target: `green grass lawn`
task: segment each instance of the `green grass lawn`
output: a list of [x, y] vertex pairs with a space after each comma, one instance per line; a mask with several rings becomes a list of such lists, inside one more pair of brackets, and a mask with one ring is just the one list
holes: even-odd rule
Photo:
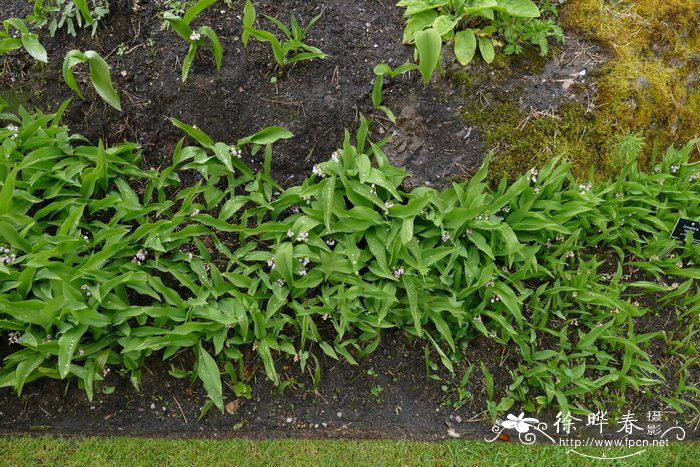
[[[437, 465], [480, 465], [495, 466], [518, 465], [656, 465], [673, 466], [698, 465], [694, 462], [700, 454], [700, 443], [678, 443], [665, 447], [649, 448], [643, 453], [626, 459], [602, 461], [585, 458], [569, 451], [567, 447], [537, 446], [525, 446], [513, 443], [490, 444], [485, 442], [463, 441], [432, 443], [401, 441], [345, 441], [277, 440], [258, 441], [242, 440], [191, 440], [112, 438], [5, 437], [0, 439], [0, 456], [3, 465], [88, 465], [92, 466], [113, 465], [143, 466], [162, 465], [310, 465]], [[622, 448], [606, 449], [583, 449], [579, 452], [591, 456], [612, 458], [631, 454], [638, 450]]]

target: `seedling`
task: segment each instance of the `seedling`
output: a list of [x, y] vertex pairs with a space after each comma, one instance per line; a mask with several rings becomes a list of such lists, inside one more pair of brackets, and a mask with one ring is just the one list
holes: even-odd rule
[[217, 72], [220, 71], [223, 55], [223, 50], [217, 34], [210, 26], [201, 26], [195, 30], [190, 28], [191, 22], [203, 11], [217, 1], [215, 0], [200, 0], [186, 11], [184, 17], [180, 17], [168, 12], [164, 13], [164, 18], [172, 27], [179, 36], [189, 43], [189, 47], [188, 52], [183, 60], [182, 67], [182, 82], [186, 81], [190, 69], [199, 47], [205, 45], [212, 51], [215, 61]]
[[[13, 18], [2, 21], [3, 30], [0, 30], [0, 54], [6, 53], [12, 50], [23, 48], [33, 57], [37, 60], [41, 62], [47, 63], [47, 55], [46, 51], [39, 41], [38, 35], [30, 32], [25, 24], [21, 19], [16, 18]], [[19, 37], [12, 36], [10, 26], [19, 32]]]
[[111, 106], [120, 111], [121, 111], [120, 99], [112, 83], [108, 65], [104, 59], [95, 51], [88, 51], [82, 52], [78, 50], [71, 50], [66, 54], [62, 68], [64, 80], [69, 87], [82, 99], [85, 99], [76, 81], [72, 68], [79, 63], [87, 63], [90, 71], [90, 79], [94, 88], [103, 100]]
[[262, 15], [279, 28], [287, 39], [281, 42], [273, 33], [266, 30], [254, 28], [256, 12], [252, 2], [248, 0], [244, 9], [242, 42], [247, 46], [250, 35], [262, 42], [266, 42], [270, 44], [275, 59], [280, 69], [279, 76], [283, 76], [286, 69], [291, 65], [300, 61], [309, 60], [316, 58], [324, 59], [328, 56], [319, 49], [304, 43], [303, 40], [311, 29], [320, 18], [320, 14], [314, 17], [305, 28], [301, 28], [293, 12], [291, 16], [291, 28], [289, 28], [276, 18], [266, 15]]

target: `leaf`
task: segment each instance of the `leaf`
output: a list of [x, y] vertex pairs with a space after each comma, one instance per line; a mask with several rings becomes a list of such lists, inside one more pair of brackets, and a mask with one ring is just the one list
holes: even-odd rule
[[464, 29], [466, 30], [459, 31], [455, 34], [454, 43], [454, 52], [457, 59], [461, 65], [466, 65], [471, 62], [475, 53], [477, 43], [475, 34], [473, 29]]
[[416, 33], [415, 38], [416, 48], [418, 52], [419, 62], [418, 67], [425, 83], [429, 83], [433, 73], [439, 61], [442, 45], [442, 40], [441, 36], [433, 27]]
[[91, 81], [95, 89], [102, 99], [117, 110], [121, 111], [120, 99], [113, 86], [109, 71], [109, 67], [104, 59], [96, 51], [86, 51], [85, 55], [89, 61]]
[[335, 187], [335, 177], [330, 177], [323, 181], [323, 185], [321, 193], [321, 200], [323, 209], [324, 217], [324, 222], [327, 229], [331, 231], [331, 221], [332, 211], [334, 203]]
[[209, 397], [220, 411], [224, 414], [224, 408], [222, 392], [222, 385], [218, 366], [213, 358], [202, 346], [200, 341], [196, 346], [197, 366], [197, 375], [202, 382]]
[[482, 37], [478, 38], [479, 48], [481, 54], [485, 62], [491, 64], [495, 57], [495, 53], [493, 45], [490, 39]]
[[201, 145], [208, 149], [214, 149], [214, 142], [207, 134], [195, 127], [186, 124], [182, 122], [175, 118], [171, 117], [170, 119], [173, 124], [180, 129], [184, 131]]
[[534, 18], [540, 16], [540, 12], [537, 6], [530, 0], [498, 0], [498, 6], [493, 7], [494, 10], [503, 11], [509, 15], [524, 18]]
[[23, 386], [27, 379], [32, 373], [45, 359], [44, 355], [38, 352], [34, 352], [31, 357], [22, 359], [18, 364], [15, 371], [15, 388], [19, 396], [21, 394]]
[[218, 1], [219, 0], [200, 0], [188, 9], [183, 17], [184, 22], [189, 25], [201, 12]]
[[257, 347], [258, 353], [263, 361], [264, 366], [268, 377], [276, 386], [279, 386], [279, 377], [276, 372], [274, 364], [274, 360], [271, 353], [270, 346], [270, 342], [269, 338], [265, 338], [257, 343]]
[[242, 22], [244, 27], [241, 38], [243, 43], [246, 48], [249, 41], [250, 36], [250, 32], [249, 30], [253, 25], [256, 19], [256, 11], [251, 1], [252, 0], [247, 0], [244, 9]]
[[458, 22], [446, 15], [441, 15], [436, 18], [432, 25], [433, 28], [442, 36], [446, 35], [453, 31]]
[[214, 56], [217, 72], [219, 72], [221, 67], [223, 52], [222, 46], [217, 34], [211, 27], [206, 26], [202, 26], [198, 31], [208, 37], [211, 45], [211, 49]]
[[282, 139], [288, 139], [294, 136], [290, 131], [284, 128], [275, 126], [271, 126], [263, 129], [253, 135], [239, 139], [236, 146], [243, 146], [249, 144], [265, 145], [272, 144]]
[[80, 342], [82, 336], [88, 328], [88, 325], [84, 324], [80, 324], [64, 332], [58, 340], [59, 349], [58, 356], [58, 368], [61, 379], [65, 378], [68, 374], [70, 370], [71, 362], [74, 353]]

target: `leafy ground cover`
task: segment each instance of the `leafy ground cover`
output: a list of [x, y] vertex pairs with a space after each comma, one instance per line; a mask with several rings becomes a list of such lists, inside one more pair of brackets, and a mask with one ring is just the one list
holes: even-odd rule
[[[3, 239], [2, 298], [5, 361], [0, 383], [24, 394], [24, 406], [8, 393], [1, 405], [6, 428], [51, 429], [66, 409], [60, 397], [63, 386], [44, 383], [47, 378], [77, 382], [85, 394], [72, 396], [83, 408], [71, 407], [63, 420], [88, 415], [90, 426], [114, 431], [135, 414], [111, 404], [132, 387], [151, 390], [136, 405], [153, 420], [177, 419], [173, 431], [209, 426], [242, 431], [269, 426], [331, 436], [387, 434], [386, 425], [416, 436], [450, 435], [470, 433], [461, 420], [497, 417], [510, 410], [539, 411], [556, 409], [581, 414], [606, 407], [617, 415], [624, 410], [671, 410], [686, 423], [697, 426], [698, 245], [667, 238], [678, 216], [697, 218], [699, 197], [697, 141], [650, 153], [633, 126], [618, 128], [596, 164], [563, 150], [571, 159], [520, 166], [497, 153], [495, 173], [485, 159], [467, 180], [448, 184], [436, 166], [422, 180], [438, 186], [416, 186], [398, 165], [415, 151], [419, 172], [428, 162], [451, 160], [455, 132], [422, 112], [444, 107], [439, 98], [461, 103], [482, 137], [496, 134], [484, 115], [490, 95], [518, 83], [485, 88], [467, 100], [450, 86], [476, 87], [495, 70], [475, 63], [467, 75], [446, 64], [443, 73], [453, 81], [405, 93], [418, 85], [407, 76], [387, 79], [384, 105], [401, 109], [394, 125], [375, 109], [370, 96], [374, 64], [410, 59], [404, 48], [388, 59], [369, 46], [362, 71], [339, 73], [343, 50], [331, 44], [333, 23], [322, 29], [327, 60], [317, 55], [281, 74], [266, 62], [265, 34], [250, 28], [249, 45], [219, 57], [190, 52], [199, 42], [184, 11], [187, 33], [149, 28], [153, 45], [115, 46], [125, 113], [118, 115], [94, 98], [63, 105], [56, 115], [19, 111], [0, 132], [3, 153], [0, 210]], [[126, 60], [172, 36], [192, 54], [188, 78], [180, 88], [182, 66], [167, 67], [160, 82], [139, 70], [140, 59]], [[255, 95], [274, 112], [294, 102], [278, 94], [302, 92], [313, 69], [326, 79], [293, 113], [266, 115], [244, 102]], [[245, 32], [234, 12], [244, 7], [232, 1], [230, 9], [208, 10], [198, 19], [215, 23], [225, 46], [229, 44], [221, 26], [228, 23]], [[225, 98], [218, 112], [232, 112], [241, 124], [233, 126], [202, 105], [220, 85]], [[46, 80], [47, 74], [24, 61], [25, 67], [6, 69], [5, 79]], [[315, 28], [330, 14], [392, 10], [397, 25], [402, 13], [392, 7], [339, 6], [323, 13]], [[41, 103], [68, 96], [64, 87], [49, 80], [44, 94], [31, 97]], [[156, 14], [153, 5], [110, 12], [137, 20]], [[364, 106], [365, 113], [335, 121], [328, 116], [350, 104]], [[378, 409], [391, 418], [364, 430], [353, 427]], [[580, 176], [592, 167], [619, 167], [619, 174]], [[584, 96], [555, 82], [553, 98]], [[85, 139], [60, 125], [62, 120], [78, 124], [92, 137]], [[512, 120], [519, 115], [521, 102], [504, 101]], [[533, 66], [533, 55], [512, 62], [512, 68]], [[275, 3], [265, 10], [283, 19], [287, 10]], [[58, 38], [47, 46], [49, 57], [65, 46]], [[142, 143], [104, 143], [116, 135]], [[431, 426], [408, 426], [417, 414]], [[48, 409], [33, 401], [51, 393]], [[569, 115], [580, 125], [583, 111], [575, 112], [568, 106]], [[172, 109], [170, 121], [148, 126]], [[265, 403], [259, 397], [276, 391], [282, 394]], [[443, 132], [439, 147], [424, 144]], [[385, 48], [397, 46], [376, 30]], [[162, 45], [175, 58], [186, 51]], [[362, 396], [347, 395], [353, 382]], [[468, 142], [472, 127], [458, 130]], [[19, 50], [9, 64], [23, 64]], [[141, 33], [133, 26], [116, 34]], [[392, 364], [411, 361], [401, 372]], [[28, 97], [17, 80], [20, 100]], [[347, 83], [350, 93], [333, 92]], [[160, 382], [167, 372], [173, 383]]]

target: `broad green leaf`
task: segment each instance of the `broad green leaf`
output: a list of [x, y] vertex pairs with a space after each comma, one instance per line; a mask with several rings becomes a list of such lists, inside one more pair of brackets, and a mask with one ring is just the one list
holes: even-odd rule
[[219, 410], [223, 413], [224, 409], [222, 390], [222, 386], [219, 368], [212, 356], [203, 348], [200, 341], [196, 346], [197, 366], [197, 374], [199, 378], [203, 383], [208, 395]]
[[497, 0], [498, 6], [493, 7], [493, 9], [503, 11], [509, 15], [517, 17], [528, 18], [534, 18], [540, 16], [540, 12], [537, 6], [530, 0]]
[[78, 324], [62, 334], [58, 341], [59, 348], [58, 357], [58, 368], [61, 379], [65, 378], [70, 371], [72, 358], [78, 346], [83, 335], [88, 328], [88, 324]]
[[218, 1], [219, 0], [200, 0], [188, 9], [183, 17], [184, 22], [189, 25], [201, 12]]
[[465, 65], [471, 62], [475, 53], [477, 43], [475, 34], [473, 29], [465, 29], [456, 33], [454, 39], [454, 52], [456, 57], [460, 64]]
[[415, 33], [415, 42], [419, 60], [418, 67], [425, 83], [429, 83], [433, 73], [439, 61], [442, 45], [441, 35], [433, 28], [431, 28]]
[[263, 129], [253, 135], [239, 139], [236, 146], [243, 146], [249, 144], [265, 145], [272, 144], [282, 139], [288, 139], [293, 137], [294, 135], [287, 129], [275, 126], [271, 126]]
[[490, 39], [482, 37], [479, 37], [478, 40], [479, 45], [479, 49], [483, 58], [486, 63], [492, 63], [495, 57], [495, 53], [493, 45]]
[[106, 102], [117, 110], [121, 111], [120, 99], [116, 91], [113, 86], [107, 62], [95, 51], [86, 51], [85, 54], [89, 62], [91, 80], [94, 87], [97, 92], [102, 98]]

